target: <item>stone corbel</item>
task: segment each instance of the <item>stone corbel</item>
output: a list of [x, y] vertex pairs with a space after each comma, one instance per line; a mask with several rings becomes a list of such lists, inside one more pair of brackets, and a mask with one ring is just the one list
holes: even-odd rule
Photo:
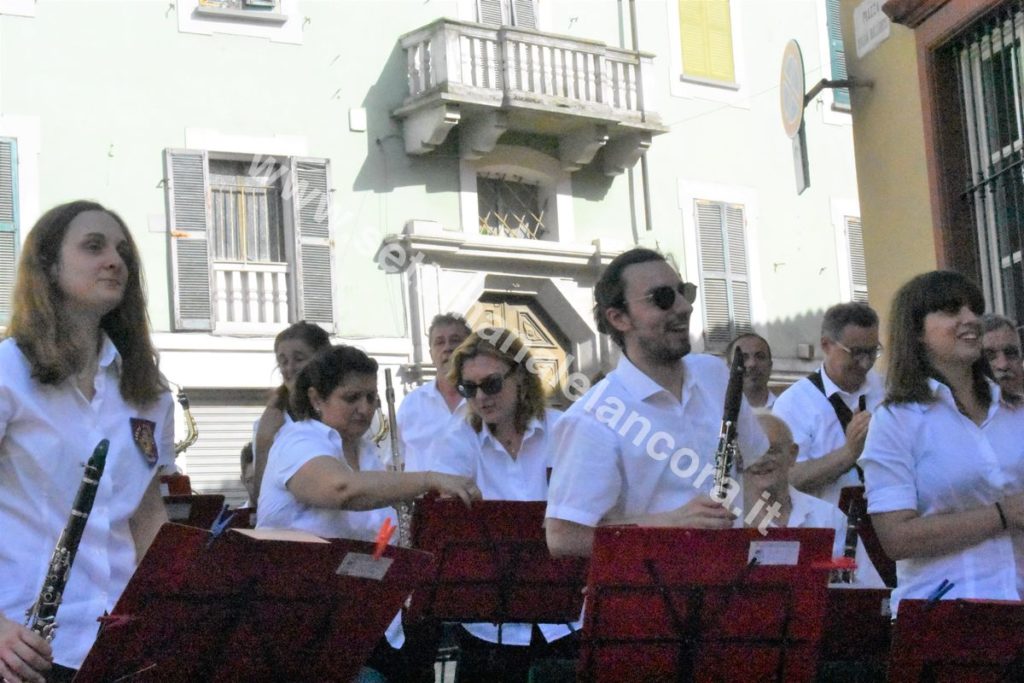
[[403, 134], [406, 152], [412, 155], [419, 155], [429, 153], [444, 141], [452, 127], [459, 123], [461, 115], [458, 105], [447, 103], [442, 103], [410, 113], [403, 121]]
[[559, 139], [559, 156], [563, 170], [570, 172], [575, 172], [591, 161], [599, 149], [607, 143], [609, 138], [606, 125], [589, 125], [562, 135]]
[[651, 146], [652, 136], [650, 132], [633, 132], [611, 140], [604, 148], [602, 163], [604, 175], [613, 176], [622, 174], [625, 170], [634, 166], [643, 152]]
[[493, 151], [499, 138], [508, 129], [508, 118], [505, 112], [493, 110], [469, 117], [465, 117], [459, 126], [460, 157], [466, 160], [476, 160]]

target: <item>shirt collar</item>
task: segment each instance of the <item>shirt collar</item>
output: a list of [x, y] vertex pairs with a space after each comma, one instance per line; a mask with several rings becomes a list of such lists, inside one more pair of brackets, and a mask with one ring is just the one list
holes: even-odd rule
[[791, 504], [791, 509], [789, 519], [787, 526], [792, 527], [803, 527], [807, 522], [813, 511], [812, 503], [814, 499], [807, 494], [802, 493], [789, 485], [789, 492]]
[[[616, 372], [619, 381], [627, 391], [638, 401], [645, 401], [660, 393], [668, 394], [669, 392], [633, 364], [624, 354], [617, 365]], [[686, 396], [697, 387], [695, 373], [691, 372], [685, 356], [679, 361], [684, 367], [684, 380], [682, 390], [682, 396]], [[678, 400], [682, 397], [674, 397]]]
[[98, 356], [98, 368], [105, 369], [116, 363], [116, 368], [119, 369], [122, 361], [121, 357], [116, 347], [104, 331], [101, 331], [101, 344]]
[[[946, 404], [950, 407], [959, 412], [959, 408], [957, 405], [951, 389], [945, 384], [930, 376], [927, 381], [930, 390], [937, 400]], [[1001, 390], [998, 384], [990, 379], [986, 378], [986, 383], [990, 393], [990, 401], [986, 417], [985, 422], [989, 421], [1001, 407], [1013, 407], [1013, 405], [1003, 401], [1001, 394]], [[927, 410], [927, 406], [922, 406], [921, 411]]]
[[[524, 443], [531, 437], [534, 432], [544, 433], [545, 427], [545, 423], [536, 417], [532, 417], [528, 423], [521, 442]], [[483, 423], [479, 435], [482, 444], [486, 444], [489, 442], [493, 445], [501, 444], [498, 440], [491, 432], [488, 424]]]
[[868, 392], [869, 384], [870, 371], [864, 382], [855, 390], [851, 392], [847, 392], [837, 385], [829, 376], [823, 363], [819, 369], [822, 380], [822, 382], [826, 397], [830, 397], [837, 392], [842, 396], [847, 397], [857, 397]]

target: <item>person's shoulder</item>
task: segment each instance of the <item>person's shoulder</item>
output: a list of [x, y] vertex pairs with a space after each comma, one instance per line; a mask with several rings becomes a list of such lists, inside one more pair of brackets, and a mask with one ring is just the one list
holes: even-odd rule
[[814, 393], [823, 395], [807, 377], [802, 377], [789, 386], [777, 395], [772, 410], [785, 409], [792, 403], [796, 401], [806, 400], [808, 396], [812, 396]]

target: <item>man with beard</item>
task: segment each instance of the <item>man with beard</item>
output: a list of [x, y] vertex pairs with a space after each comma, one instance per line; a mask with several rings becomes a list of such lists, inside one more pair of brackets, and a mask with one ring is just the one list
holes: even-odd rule
[[424, 461], [431, 442], [438, 435], [453, 413], [464, 401], [448, 378], [452, 353], [472, 333], [465, 318], [455, 313], [445, 313], [434, 317], [428, 330], [429, 353], [437, 372], [436, 378], [413, 391], [404, 398], [397, 412], [398, 433], [407, 471], [422, 471], [426, 469]]
[[776, 395], [769, 390], [768, 385], [773, 365], [771, 349], [767, 341], [759, 335], [751, 332], [739, 335], [728, 345], [725, 356], [726, 362], [731, 364], [735, 350], [739, 349], [742, 354], [744, 371], [743, 382], [743, 395], [754, 409], [771, 410], [776, 399]]
[[1016, 326], [1012, 320], [998, 314], [985, 314], [981, 319], [983, 331], [983, 352], [994, 378], [1000, 387], [1002, 396], [1009, 402], [1016, 405], [1024, 401], [1024, 368], [1020, 337]]
[[778, 397], [772, 411], [789, 426], [799, 448], [798, 460], [790, 472], [790, 483], [799, 490], [837, 505], [842, 487], [862, 485], [863, 480], [856, 461], [863, 450], [871, 414], [884, 397], [884, 380], [871, 369], [882, 350], [879, 340], [878, 314], [865, 303], [849, 302], [835, 305], [828, 309], [823, 318], [820, 344], [825, 357], [821, 367], [791, 386]]
[[[609, 334], [624, 353], [616, 369], [572, 405], [553, 428], [553, 469], [549, 488], [546, 529], [551, 554], [589, 556], [596, 526], [607, 524], [630, 524], [703, 528], [729, 528], [740, 509], [731, 507], [739, 486], [733, 482], [723, 503], [711, 498], [715, 457], [729, 372], [721, 360], [709, 355], [690, 355], [689, 322], [697, 292], [695, 284], [685, 283], [660, 253], [637, 247], [613, 259], [595, 286], [595, 318], [599, 331]], [[767, 451], [768, 442], [747, 402], [743, 400], [738, 423], [739, 449], [749, 463]]]

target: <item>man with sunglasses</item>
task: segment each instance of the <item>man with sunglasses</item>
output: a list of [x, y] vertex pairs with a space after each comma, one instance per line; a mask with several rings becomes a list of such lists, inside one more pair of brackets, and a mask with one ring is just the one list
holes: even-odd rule
[[832, 306], [824, 314], [820, 341], [824, 359], [821, 367], [783, 392], [774, 404], [773, 413], [785, 421], [792, 431], [799, 450], [798, 460], [790, 472], [790, 481], [795, 488], [837, 505], [842, 487], [863, 485], [863, 480], [856, 462], [863, 449], [872, 412], [884, 399], [884, 381], [872, 368], [882, 350], [879, 340], [879, 321], [877, 313], [865, 303], [849, 302]]
[[[739, 510], [728, 495], [723, 503], [709, 497], [729, 371], [719, 357], [690, 353], [689, 323], [697, 293], [695, 285], [685, 282], [659, 252], [637, 247], [616, 257], [608, 266], [595, 286], [595, 318], [598, 330], [609, 335], [624, 353], [616, 368], [568, 409], [553, 429], [553, 467], [549, 490], [546, 526], [548, 545], [553, 555], [590, 555], [596, 526], [607, 524], [631, 524], [701, 528], [730, 528]], [[738, 447], [746, 463], [754, 462], [768, 449], [768, 442], [748, 403], [743, 400], [738, 423]]]

